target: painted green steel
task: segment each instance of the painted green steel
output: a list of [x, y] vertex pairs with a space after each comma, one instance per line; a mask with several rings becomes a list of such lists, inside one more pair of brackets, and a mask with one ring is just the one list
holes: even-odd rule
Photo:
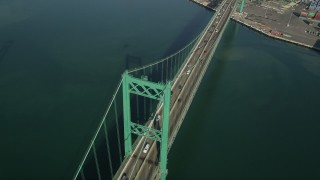
[[243, 9], [245, 2], [245, 0], [242, 0], [240, 8], [240, 13], [244, 12], [243, 11]]
[[[131, 133], [135, 134], [139, 136], [143, 136], [149, 139], [160, 142], [160, 165], [161, 179], [164, 180], [166, 179], [167, 171], [167, 163], [168, 143], [169, 129], [170, 111], [171, 87], [170, 82], [165, 85], [148, 81], [144, 78], [140, 79], [130, 76], [127, 70], [123, 75], [123, 85], [122, 83], [123, 91], [123, 100], [124, 126], [125, 148], [125, 155], [127, 156], [131, 155], [132, 151]], [[149, 98], [159, 100], [163, 102], [162, 121], [162, 126], [161, 130], [157, 130], [146, 126], [131, 122], [130, 94], [130, 93], [135, 94]]]
[[123, 90], [123, 106], [124, 124], [124, 137], [125, 151], [125, 155], [126, 157], [131, 155], [132, 151], [132, 141], [130, 124], [131, 120], [131, 116], [130, 101], [129, 87], [128, 78], [128, 71], [125, 71], [122, 78], [123, 78], [122, 88]]
[[131, 93], [146, 97], [157, 100], [160, 100], [162, 92], [165, 87], [165, 85], [161, 84], [159, 84], [144, 80], [142, 80], [132, 77], [128, 75], [127, 77], [127, 81], [128, 85], [129, 93]]
[[156, 141], [161, 142], [161, 131], [151, 128], [149, 128], [145, 126], [135, 123], [131, 122], [131, 131], [132, 133], [140, 136], [144, 136], [148, 138]]
[[160, 150], [160, 166], [161, 180], [165, 180], [166, 179], [167, 171], [167, 167], [166, 169], [167, 163], [168, 145], [169, 125], [170, 110], [171, 92], [171, 87], [170, 83], [168, 83], [164, 91], [163, 105], [162, 118], [162, 134], [161, 138], [162, 140]]

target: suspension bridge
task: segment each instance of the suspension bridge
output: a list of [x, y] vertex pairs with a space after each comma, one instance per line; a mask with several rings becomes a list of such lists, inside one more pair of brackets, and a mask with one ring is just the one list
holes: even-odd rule
[[[167, 166], [167, 155], [173, 143], [185, 116], [193, 99], [220, 40], [233, 12], [238, 5], [236, 0], [225, 0], [220, 5], [211, 19], [203, 31], [191, 42], [179, 51], [168, 57], [148, 65], [124, 72], [120, 81], [105, 113], [81, 161], [73, 179], [118, 179], [122, 180], [127, 179], [165, 179], [168, 173]], [[244, 0], [241, 2], [240, 13], [244, 4]]]

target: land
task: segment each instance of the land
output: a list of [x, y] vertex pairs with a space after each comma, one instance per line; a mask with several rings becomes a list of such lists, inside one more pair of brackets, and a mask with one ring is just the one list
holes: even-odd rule
[[295, 3], [284, 1], [252, 1], [247, 0], [243, 9], [242, 13], [239, 12], [239, 7], [235, 12], [232, 17], [232, 19], [239, 23], [246, 26], [267, 36], [277, 39], [292, 43], [298, 45], [311, 48], [320, 51], [320, 37], [315, 34], [320, 31], [320, 27], [318, 23], [311, 26], [305, 21], [300, 18], [299, 19], [300, 11], [308, 6], [303, 3]]
[[[303, 3], [297, 4], [293, 6], [287, 6], [280, 3], [270, 2], [263, 2], [259, 3], [255, 2], [254, 3], [248, 2], [245, 6], [242, 13], [236, 12], [232, 18], [236, 21], [240, 23], [264, 34], [271, 37], [282, 40], [299, 45], [315, 49], [320, 51], [319, 36], [307, 32], [316, 32], [320, 29], [318, 25], [313, 26], [307, 25], [309, 23], [299, 18], [300, 11], [306, 7], [307, 5]], [[277, 33], [271, 33], [272, 31]]]

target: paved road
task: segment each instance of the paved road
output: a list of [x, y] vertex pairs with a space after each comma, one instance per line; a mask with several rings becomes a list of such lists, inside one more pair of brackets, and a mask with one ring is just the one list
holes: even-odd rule
[[[213, 19], [209, 23], [208, 29], [200, 39], [199, 41], [187, 62], [178, 75], [172, 86], [171, 107], [170, 115], [169, 136], [169, 144], [172, 144], [176, 135], [176, 127], [182, 120], [181, 116], [184, 112], [186, 104], [192, 101], [192, 97], [191, 95], [201, 80], [202, 76], [205, 71], [210, 60], [209, 57], [218, 38], [233, 9], [231, 8], [234, 6], [235, 0], [226, 0], [221, 6], [220, 10], [215, 13], [219, 14]], [[142, 138], [137, 145], [131, 156], [124, 163], [119, 170], [115, 179], [121, 179], [124, 173], [131, 179], [152, 179], [152, 178], [158, 167], [158, 156], [160, 148], [158, 143], [156, 143], [148, 139]], [[140, 152], [146, 143], [151, 145], [147, 153]], [[147, 126], [154, 128], [161, 126], [161, 121], [158, 125], [154, 120]], [[160, 108], [156, 114], [161, 114], [162, 109]]]

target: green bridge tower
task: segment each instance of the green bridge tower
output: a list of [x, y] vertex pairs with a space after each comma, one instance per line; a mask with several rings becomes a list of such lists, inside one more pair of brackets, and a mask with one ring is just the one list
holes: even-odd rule
[[[127, 71], [123, 75], [123, 81], [122, 85], [123, 95], [123, 104], [124, 126], [124, 132], [125, 154], [126, 158], [132, 154], [132, 140], [131, 133], [135, 134], [139, 136], [143, 136], [149, 139], [160, 142], [160, 166], [161, 180], [166, 180], [167, 171], [166, 167], [167, 165], [168, 143], [169, 127], [169, 123], [171, 91], [171, 87], [170, 82], [165, 85], [163, 84], [159, 84], [142, 79], [140, 79], [130, 76]], [[162, 101], [163, 107], [161, 120], [162, 122], [162, 126], [160, 130], [155, 129], [147, 127], [143, 125], [138, 124], [131, 121], [130, 93], [149, 98]]]

